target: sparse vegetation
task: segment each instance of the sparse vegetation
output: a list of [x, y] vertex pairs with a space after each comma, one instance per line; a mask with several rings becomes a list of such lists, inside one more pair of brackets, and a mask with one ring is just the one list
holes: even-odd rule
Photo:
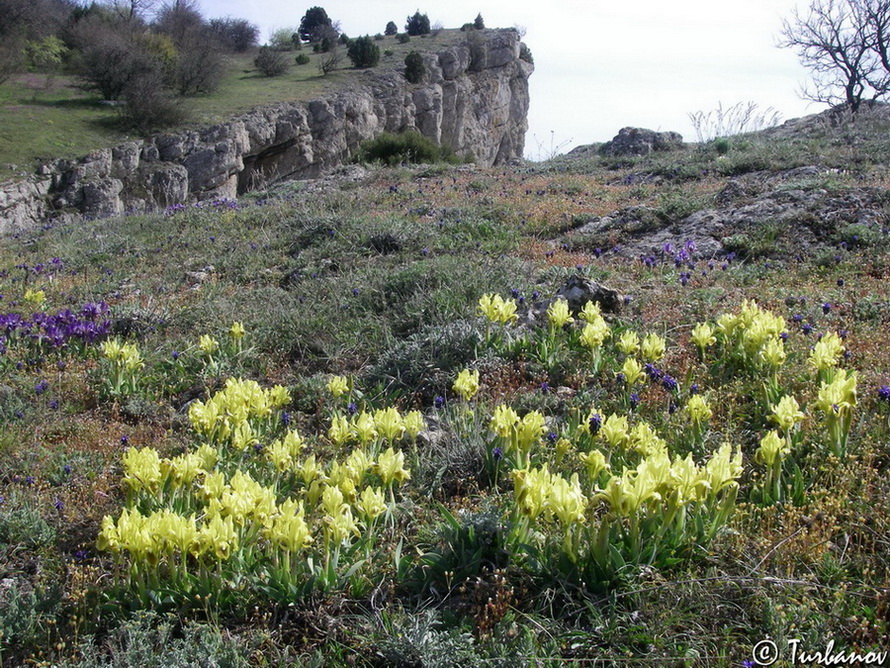
[[[626, 159], [559, 160], [520, 168], [373, 167], [363, 182], [343, 181], [303, 197], [303, 184], [286, 184], [255, 197], [44, 228], [0, 247], [4, 352], [0, 360], [0, 564], [5, 572], [0, 609], [3, 661], [103, 666], [128, 661], [149, 648], [171, 666], [214, 660], [221, 665], [373, 665], [446, 659], [445, 665], [608, 660], [742, 664], [761, 638], [833, 638], [839, 651], [881, 651], [885, 634], [883, 542], [890, 533], [885, 447], [890, 406], [884, 333], [888, 311], [886, 220], [866, 217], [772, 216], [722, 239], [721, 250], [706, 252], [672, 230], [723, 192], [726, 174], [757, 162], [772, 175], [776, 199], [826, 192], [835, 203], [854, 196], [881, 212], [884, 173], [877, 160], [886, 137], [879, 120], [826, 128], [779, 141], [751, 135], [723, 156], [714, 146]], [[572, 275], [602, 281], [630, 297], [607, 319], [590, 304], [579, 312], [549, 300]], [[784, 174], [791, 165], [852, 160], [846, 133], [855, 133], [857, 174], [808, 170]], [[379, 159], [403, 163], [410, 135], [384, 147]], [[646, 234], [661, 240], [646, 256], [620, 250]], [[139, 543], [128, 523], [145, 521], [162, 540]], [[182, 273], [211, 265], [213, 274], [196, 285]], [[517, 322], [534, 305], [536, 325]], [[765, 187], [762, 173], [744, 187]]]
[[[855, 119], [808, 120], [701, 146], [636, 156], [587, 156], [490, 169], [449, 165], [447, 152], [417, 133], [383, 136], [363, 146], [364, 177], [281, 184], [244, 198], [173, 206], [156, 214], [58, 222], [4, 238], [0, 256], [0, 653], [4, 665], [113, 666], [478, 665], [743, 665], [759, 641], [773, 638], [784, 661], [792, 638], [814, 651], [883, 652], [888, 634], [890, 382], [886, 330], [890, 313], [887, 156], [888, 115], [858, 113]], [[571, 306], [557, 291], [589, 280], [616, 290]], [[720, 229], [707, 217], [732, 206], [744, 214]], [[701, 210], [711, 210], [694, 227], [683, 221]]]

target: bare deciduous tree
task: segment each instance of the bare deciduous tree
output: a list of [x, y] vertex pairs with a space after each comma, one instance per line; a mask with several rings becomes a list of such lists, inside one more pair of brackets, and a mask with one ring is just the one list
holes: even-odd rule
[[319, 70], [324, 76], [338, 68], [344, 62], [344, 51], [342, 47], [338, 42], [334, 42], [329, 49], [320, 55], [317, 62]]
[[890, 93], [890, 0], [812, 0], [805, 14], [796, 9], [790, 18], [783, 22], [781, 47], [795, 49], [801, 61], [812, 73], [812, 83], [802, 89], [802, 97], [831, 104], [844, 103], [855, 113], [864, 101], [880, 99]]

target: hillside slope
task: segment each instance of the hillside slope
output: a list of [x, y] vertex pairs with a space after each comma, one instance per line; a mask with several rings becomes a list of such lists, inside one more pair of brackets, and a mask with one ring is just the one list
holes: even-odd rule
[[281, 183], [234, 200], [205, 201], [157, 213], [62, 221], [6, 236], [0, 250], [0, 641], [4, 665], [143, 665], [147, 654], [170, 666], [561, 665], [572, 662], [632, 665], [739, 666], [768, 638], [784, 662], [793, 650], [877, 653], [887, 648], [890, 523], [890, 395], [887, 119], [879, 112], [841, 123], [809, 119], [814, 131], [755, 135], [643, 156], [564, 159], [538, 165], [353, 167], [320, 179]]

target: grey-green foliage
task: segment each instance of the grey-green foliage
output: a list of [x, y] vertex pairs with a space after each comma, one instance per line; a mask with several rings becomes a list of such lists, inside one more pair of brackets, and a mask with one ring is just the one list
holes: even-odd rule
[[14, 491], [0, 506], [0, 555], [12, 549], [26, 549], [35, 551], [52, 544], [56, 537], [56, 529], [44, 517], [35, 495], [22, 492]]
[[385, 635], [378, 641], [375, 653], [386, 661], [387, 665], [426, 668], [452, 668], [476, 666], [480, 665], [480, 658], [476, 651], [473, 637], [470, 633], [462, 632], [457, 629], [440, 630], [441, 624], [438, 613], [432, 610], [413, 615], [398, 614], [389, 617]]
[[474, 321], [458, 320], [447, 324], [426, 327], [405, 340], [396, 340], [393, 345], [381, 354], [376, 364], [368, 370], [365, 381], [369, 385], [379, 384], [406, 392], [415, 392], [429, 401], [438, 394], [445, 395], [457, 373], [473, 360], [483, 340], [483, 333]]
[[18, 645], [25, 645], [37, 625], [38, 615], [38, 601], [37, 596], [32, 585], [17, 578], [5, 578], [0, 581], [0, 658], [2, 660], [3, 650]]
[[120, 626], [100, 645], [92, 637], [80, 646], [80, 659], [60, 664], [61, 668], [238, 668], [249, 666], [246, 654], [250, 650], [237, 640], [224, 634], [215, 625], [187, 622], [179, 630], [177, 619], [171, 615], [162, 616], [152, 612], [143, 612]]

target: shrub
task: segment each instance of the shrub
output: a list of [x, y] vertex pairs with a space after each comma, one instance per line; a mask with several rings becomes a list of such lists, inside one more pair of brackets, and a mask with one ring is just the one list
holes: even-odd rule
[[6, 81], [14, 74], [19, 71], [23, 64], [22, 51], [22, 46], [21, 41], [11, 37], [0, 40], [0, 84]]
[[196, 33], [190, 47], [181, 49], [176, 64], [174, 85], [179, 95], [191, 95], [212, 93], [218, 88], [225, 73], [225, 68], [222, 55], [209, 35], [205, 33]]
[[256, 46], [259, 38], [259, 30], [257, 26], [243, 19], [227, 19], [210, 19], [209, 24], [210, 32], [225, 50], [237, 53], [245, 52]]
[[394, 21], [389, 21], [386, 26], [384, 34], [388, 36], [395, 36], [398, 32], [398, 28]]
[[160, 73], [154, 72], [136, 78], [128, 85], [123, 94], [124, 105], [121, 112], [124, 123], [142, 133], [147, 133], [183, 123], [187, 117], [187, 111], [180, 100], [176, 98], [164, 84]]
[[327, 51], [323, 51], [318, 60], [318, 67], [320, 72], [325, 75], [338, 68], [342, 63], [344, 55], [343, 50], [338, 43], [334, 43]]
[[529, 48], [525, 43], [521, 43], [520, 48], [519, 59], [534, 65], [534, 61], [531, 50]]
[[274, 49], [282, 51], [291, 51], [302, 47], [298, 31], [294, 28], [282, 28], [275, 31], [269, 39], [269, 45]]
[[380, 49], [374, 42], [371, 37], [366, 35], [351, 41], [348, 47], [348, 55], [355, 68], [369, 68], [377, 65], [380, 58]]
[[480, 12], [475, 19], [473, 23], [473, 27], [478, 30], [482, 30], [485, 29], [484, 21]]
[[100, 28], [90, 34], [89, 44], [84, 51], [81, 60], [81, 74], [91, 88], [98, 90], [104, 99], [118, 100], [130, 83], [140, 77], [145, 76], [159, 69], [158, 63], [124, 35]]
[[413, 51], [405, 57], [405, 78], [411, 83], [419, 83], [425, 74], [425, 68], [422, 57], [417, 51]]
[[199, 665], [238, 668], [249, 665], [244, 648], [235, 639], [223, 634], [217, 626], [195, 622], [182, 623], [173, 616], [162, 616], [152, 612], [141, 612], [133, 619], [125, 622], [105, 639], [100, 648], [94, 638], [90, 638], [79, 647], [82, 658], [78, 663], [63, 664], [68, 668], [102, 668], [138, 666], [142, 668], [182, 668]]
[[262, 47], [254, 60], [254, 65], [264, 76], [271, 77], [279, 76], [285, 73], [288, 69], [289, 63], [285, 55], [269, 47]]
[[295, 61], [297, 65], [304, 65], [310, 63], [310, 56], [301, 53], [296, 56]]
[[404, 44], [410, 41], [410, 36], [406, 33], [401, 33], [397, 35], [397, 40], [400, 44]]
[[432, 140], [415, 131], [409, 131], [398, 134], [385, 133], [363, 143], [359, 155], [361, 161], [380, 162], [392, 166], [407, 163], [457, 162], [454, 153], [449, 148], [438, 145]]
[[381, 41], [385, 39], [384, 35], [380, 33], [378, 33], [374, 35], [374, 40], [377, 41]]
[[421, 14], [418, 10], [414, 15], [408, 17], [405, 27], [406, 33], [410, 36], [418, 36], [428, 34], [431, 32], [430, 20], [426, 14]]

